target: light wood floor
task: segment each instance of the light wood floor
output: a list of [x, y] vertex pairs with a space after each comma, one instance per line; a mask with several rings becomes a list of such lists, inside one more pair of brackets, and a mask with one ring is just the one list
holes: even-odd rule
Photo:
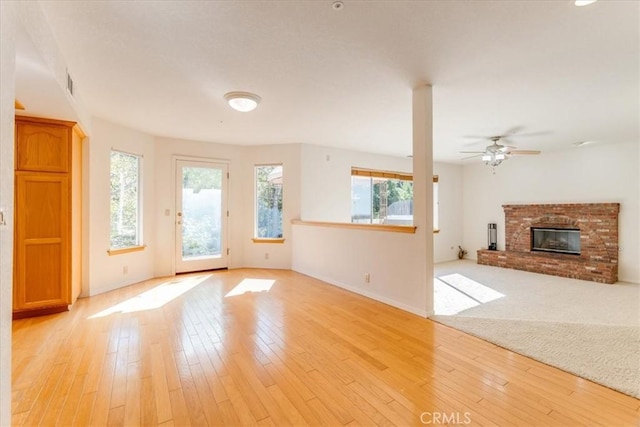
[[[290, 271], [258, 270], [235, 270], [152, 280], [78, 302], [69, 313], [15, 321], [13, 329], [13, 425], [306, 425], [419, 425], [423, 424], [524, 425], [639, 425], [640, 401], [438, 324]], [[264, 291], [225, 296], [242, 282], [242, 286], [259, 285]], [[168, 302], [167, 295], [185, 292]], [[275, 281], [267, 292], [265, 279]]]

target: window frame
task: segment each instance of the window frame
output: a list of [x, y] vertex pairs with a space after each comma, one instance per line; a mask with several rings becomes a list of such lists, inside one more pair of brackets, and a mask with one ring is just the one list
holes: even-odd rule
[[143, 242], [143, 185], [142, 181], [143, 177], [143, 155], [112, 148], [111, 147], [109, 158], [109, 171], [110, 177], [109, 184], [111, 184], [112, 157], [114, 153], [121, 155], [133, 157], [137, 160], [137, 168], [136, 185], [137, 189], [136, 212], [136, 239], [135, 244], [129, 246], [119, 247], [113, 247], [112, 245], [111, 210], [112, 197], [111, 188], [109, 192], [110, 199], [109, 204], [109, 248], [107, 252], [109, 256], [118, 255], [145, 250], [146, 246]]
[[440, 232], [439, 223], [439, 175], [434, 175], [432, 180], [433, 184], [433, 233], [436, 234]]
[[[359, 176], [375, 178], [382, 178], [399, 180], [404, 181], [413, 181], [413, 175], [408, 173], [388, 171], [355, 167], [351, 167], [351, 177], [355, 176]], [[440, 232], [439, 225], [439, 189], [438, 185], [439, 181], [439, 175], [433, 175], [432, 179], [433, 187], [433, 233], [436, 234]]]
[[[253, 182], [254, 186], [253, 197], [254, 207], [253, 211], [254, 215], [253, 228], [253, 234], [252, 241], [255, 243], [268, 243], [281, 244], [285, 243], [284, 230], [284, 165], [282, 162], [275, 162], [271, 163], [264, 163], [254, 164], [254, 177]], [[263, 167], [271, 167], [280, 167], [282, 171], [281, 196], [281, 202], [282, 206], [280, 214], [280, 218], [281, 222], [280, 226], [282, 233], [280, 237], [258, 237], [258, 221], [259, 217], [258, 212], [258, 168]]]

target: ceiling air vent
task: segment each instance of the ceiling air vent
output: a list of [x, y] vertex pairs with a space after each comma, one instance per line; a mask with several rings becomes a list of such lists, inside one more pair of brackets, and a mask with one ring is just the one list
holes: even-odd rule
[[74, 92], [73, 81], [68, 71], [67, 70], [66, 76], [67, 74], [67, 90], [69, 94], [73, 97], [74, 96]]

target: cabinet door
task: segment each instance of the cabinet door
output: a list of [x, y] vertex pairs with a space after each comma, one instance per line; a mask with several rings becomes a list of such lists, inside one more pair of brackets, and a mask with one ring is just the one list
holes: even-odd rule
[[69, 245], [70, 239], [70, 213], [69, 180], [67, 175], [54, 173], [42, 173], [16, 172], [15, 240], [16, 257], [14, 287], [14, 310], [24, 310], [65, 305], [70, 303], [69, 275], [70, 271]]
[[16, 127], [16, 170], [27, 171], [60, 172], [64, 173], [69, 172], [70, 166], [70, 150], [71, 128], [61, 125], [56, 125], [45, 123], [17, 122]]

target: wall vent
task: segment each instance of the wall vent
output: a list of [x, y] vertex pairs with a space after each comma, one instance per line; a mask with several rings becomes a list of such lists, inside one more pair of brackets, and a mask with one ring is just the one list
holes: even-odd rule
[[74, 95], [74, 90], [73, 81], [68, 71], [68, 69], [66, 74], [67, 78], [67, 90], [69, 94], [73, 97]]

